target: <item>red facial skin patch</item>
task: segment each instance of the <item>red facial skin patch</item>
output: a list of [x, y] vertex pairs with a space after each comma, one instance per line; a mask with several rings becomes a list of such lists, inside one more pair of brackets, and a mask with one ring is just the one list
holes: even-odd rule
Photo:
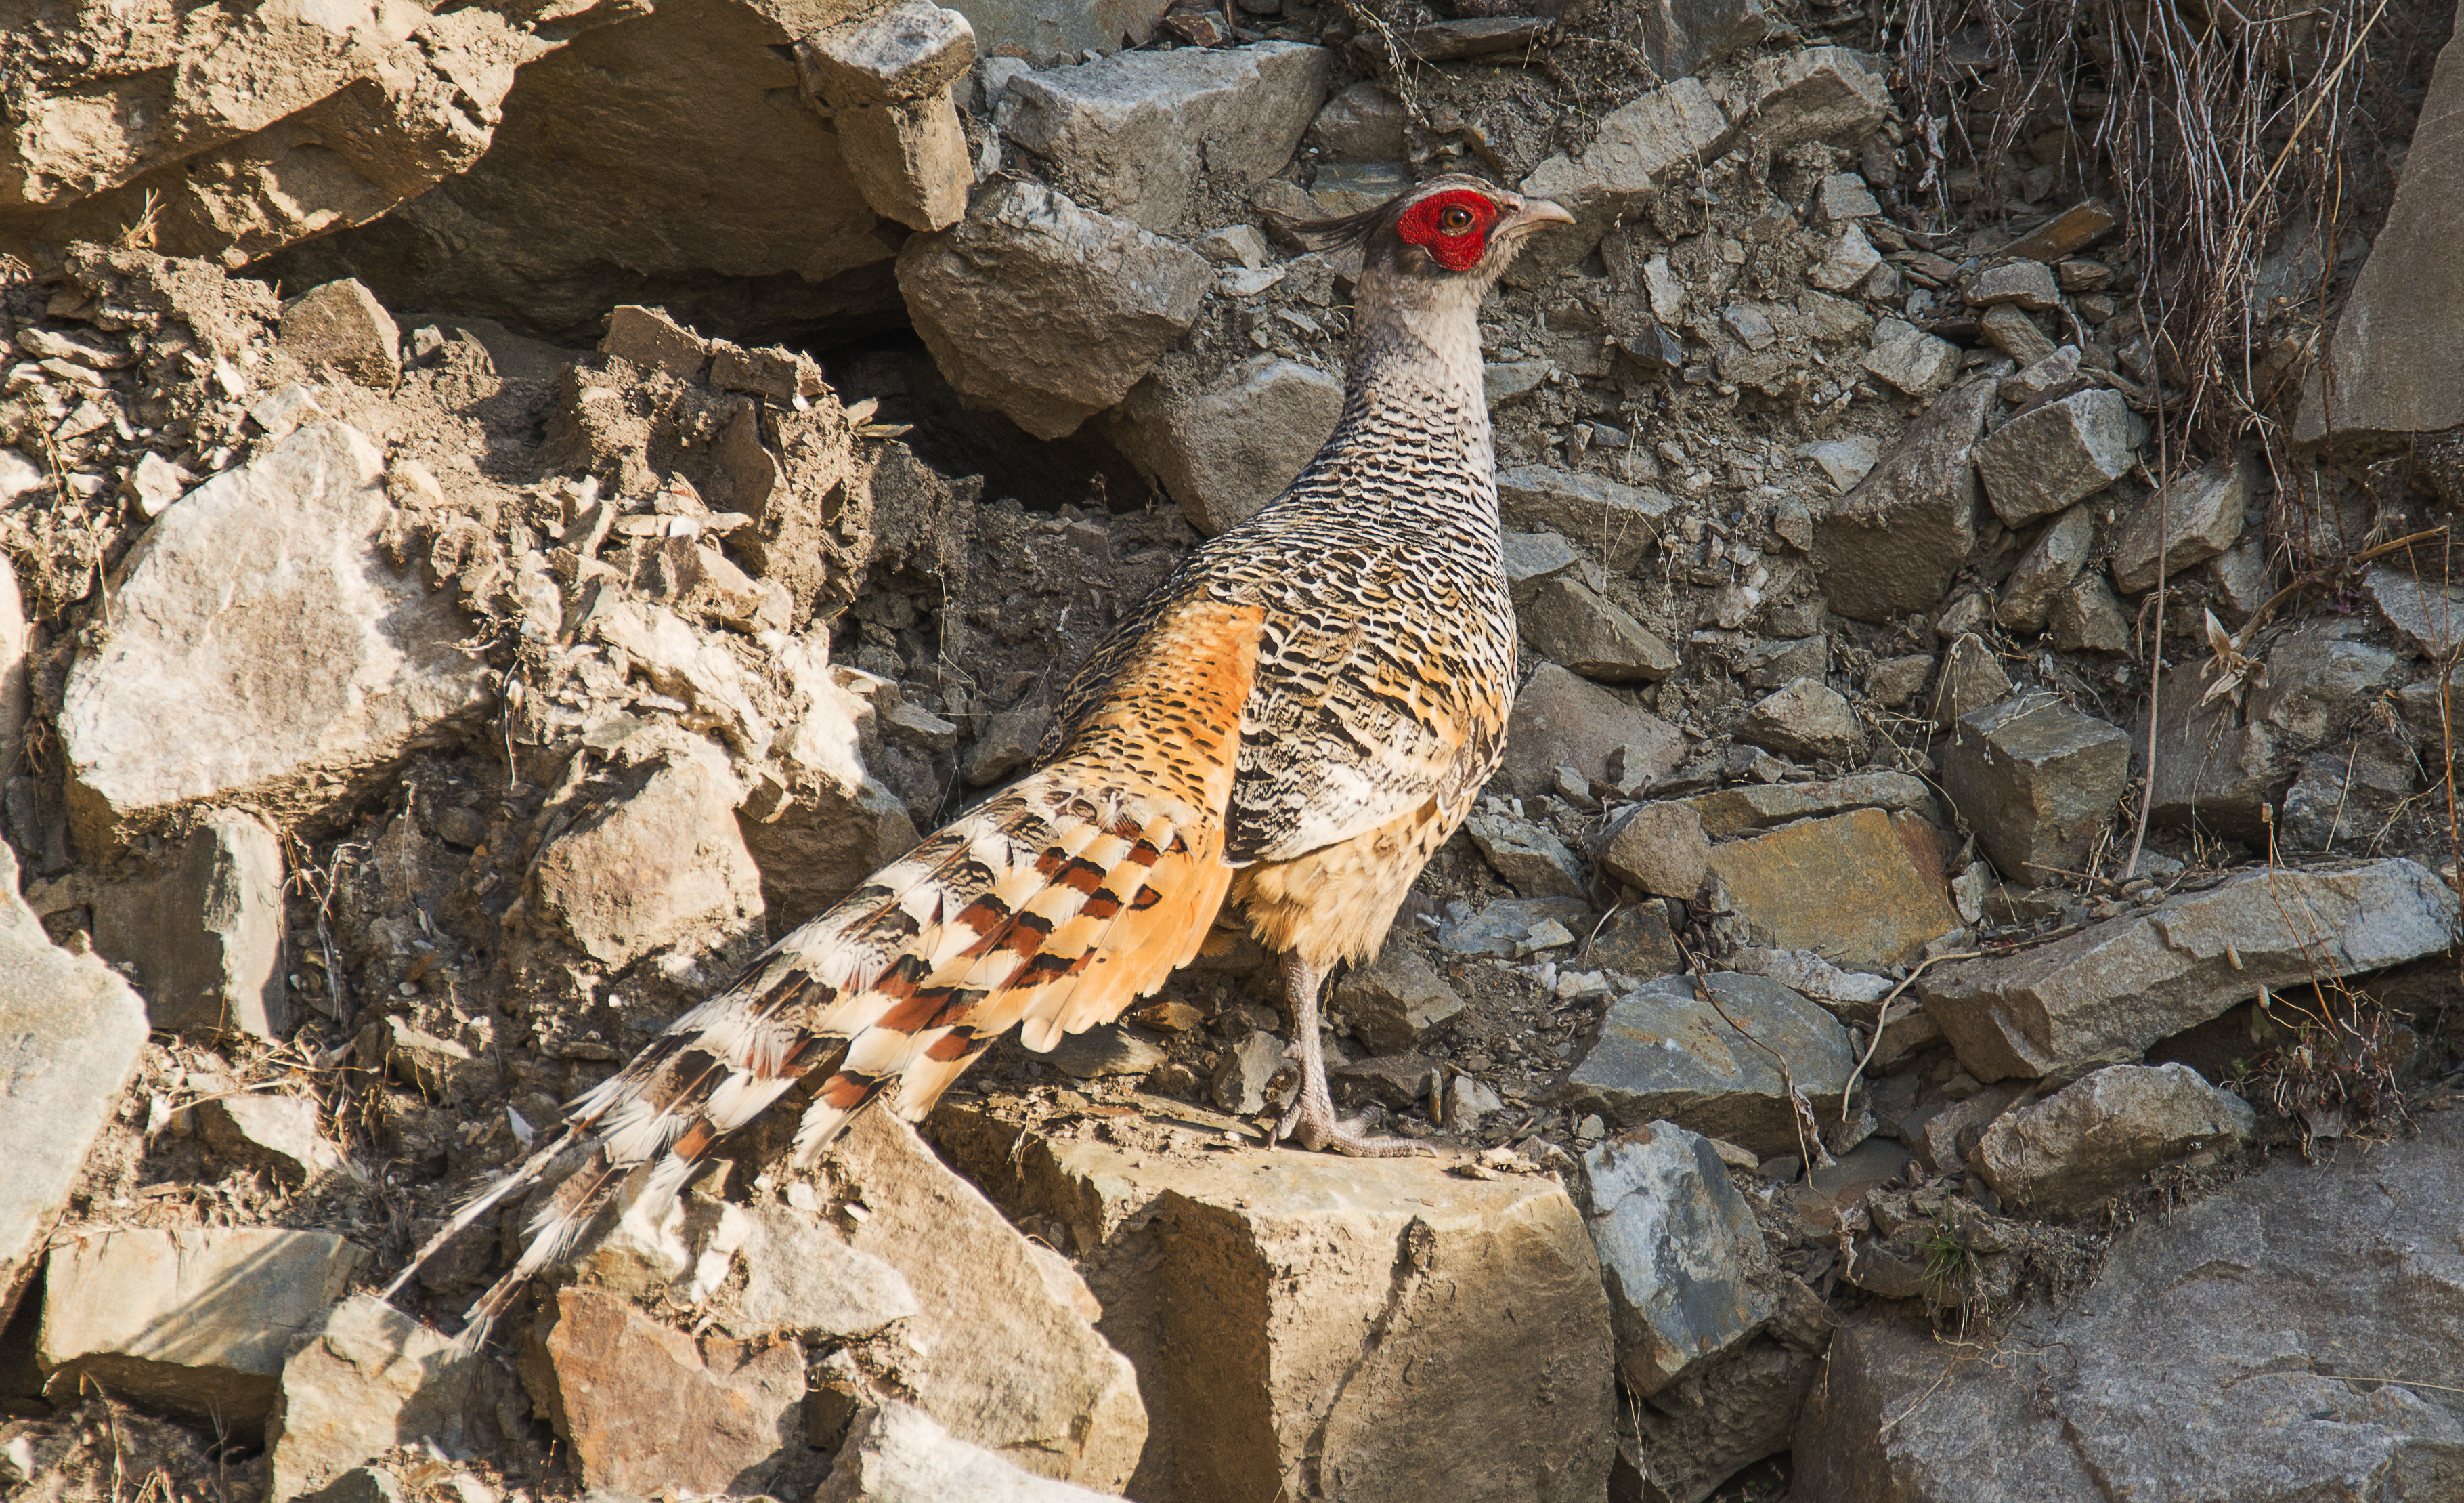
[[1397, 220], [1397, 234], [1406, 243], [1423, 248], [1445, 270], [1461, 272], [1475, 266], [1486, 253], [1489, 231], [1499, 217], [1498, 207], [1482, 194], [1468, 189], [1453, 189], [1411, 206]]

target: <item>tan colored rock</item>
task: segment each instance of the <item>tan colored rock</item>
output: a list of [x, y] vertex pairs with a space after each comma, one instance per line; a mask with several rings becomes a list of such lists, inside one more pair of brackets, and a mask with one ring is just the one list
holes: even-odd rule
[[1740, 784], [1681, 801], [1697, 816], [1708, 836], [1722, 838], [1863, 807], [1922, 814], [1931, 808], [1931, 793], [1923, 781], [1904, 773], [1868, 771], [1822, 783]]
[[540, 851], [532, 889], [539, 913], [560, 937], [605, 965], [619, 967], [655, 950], [759, 930], [763, 910], [759, 874], [734, 819], [739, 793], [727, 773], [701, 757], [684, 756], [660, 762], [633, 793], [581, 820]]
[[147, 1040], [144, 1002], [98, 957], [74, 955], [54, 945], [34, 914], [19, 895], [19, 872], [13, 848], [0, 839], [0, 1034], [10, 1062], [0, 1075], [0, 1323], [9, 1319], [82, 1174], [87, 1154], [116, 1112]]
[[921, 0], [908, 2], [825, 29], [797, 43], [796, 56], [806, 92], [832, 116], [846, 159], [868, 201], [882, 215], [921, 231], [943, 230], [963, 217], [975, 174], [972, 157], [952, 96], [952, 86], [973, 64], [978, 55], [974, 31], [964, 14]]
[[1064, 1224], [1110, 1293], [1102, 1325], [1135, 1360], [1155, 1430], [1128, 1492], [1159, 1503], [1281, 1495], [1375, 1500], [1594, 1500], [1603, 1492], [1609, 1459], [1609, 1315], [1590, 1238], [1567, 1193], [1551, 1177], [1458, 1178], [1434, 1160], [1347, 1160], [1287, 1152], [1204, 1153], [1196, 1131], [1155, 1122], [1141, 1146], [1029, 1135], [979, 1110], [948, 1106], [934, 1124], [946, 1149], [1017, 1212], [1048, 1215]]
[[644, 369], [661, 368], [688, 380], [697, 377], [711, 357], [709, 343], [670, 318], [664, 309], [627, 304], [612, 309], [607, 316], [607, 329], [598, 348]]
[[[840, 5], [767, 6], [730, 0], [665, 0], [651, 11], [602, 5], [610, 21], [512, 74], [488, 74], [512, 84], [487, 153], [378, 221], [297, 246], [273, 265], [288, 285], [357, 276], [392, 307], [452, 309], [557, 332], [589, 329], [615, 304], [658, 301], [686, 321], [792, 324], [870, 314], [890, 289], [889, 265], [896, 241], [866, 200], [828, 123], [800, 102], [792, 45], [853, 9]], [[760, 279], [759, 301], [747, 304], [746, 279]]]
[[283, 1363], [276, 1404], [265, 1432], [271, 1459], [271, 1498], [299, 1498], [395, 1448], [429, 1440], [458, 1449], [466, 1443], [465, 1406], [471, 1393], [477, 1359], [454, 1353], [454, 1342], [370, 1294], [359, 1294], [335, 1307], [314, 1337], [297, 1346]]
[[1350, 969], [1332, 993], [1331, 1006], [1348, 1016], [1355, 1033], [1380, 1054], [1406, 1053], [1441, 1031], [1466, 1005], [1440, 972], [1416, 951], [1391, 939], [1371, 962]]
[[286, 1351], [295, 1340], [319, 1327], [367, 1255], [365, 1249], [331, 1233], [253, 1227], [81, 1231], [55, 1244], [47, 1270], [36, 1361], [73, 1392], [80, 1374], [123, 1399], [197, 1417], [212, 1416], [246, 1435], [261, 1434], [273, 1406]]
[[388, 390], [400, 371], [399, 329], [392, 318], [369, 291], [355, 280], [344, 279], [310, 289], [284, 305], [281, 328], [283, 349], [308, 366], [330, 365], [364, 386]]
[[1029, 1474], [996, 1455], [953, 1437], [923, 1411], [902, 1404], [891, 1404], [862, 1410], [851, 1424], [832, 1471], [816, 1495], [816, 1503], [1092, 1503], [1111, 1496]]
[[903, 1274], [920, 1309], [903, 1328], [918, 1354], [905, 1374], [914, 1403], [957, 1436], [1031, 1472], [1113, 1492], [1129, 1480], [1148, 1441], [1149, 1420], [1133, 1370], [1081, 1312], [1089, 1298], [1075, 1274], [1050, 1268], [973, 1184], [954, 1174], [893, 1114], [876, 1111], [862, 1115], [831, 1155], [840, 1186], [870, 1212], [848, 1238], [849, 1248], [886, 1262]]
[[541, 1396], [574, 1452], [583, 1482], [591, 1488], [645, 1495], [664, 1488], [704, 1492], [758, 1492], [813, 1470], [803, 1452], [804, 1362], [795, 1343], [760, 1345], [706, 1337], [701, 1341], [651, 1319], [627, 1300], [592, 1288], [567, 1288], [557, 1294], [557, 1322], [545, 1338], [546, 1371], [553, 1373], [554, 1393]]
[[1595, 861], [1610, 875], [1647, 894], [1691, 900], [1698, 893], [1712, 852], [1700, 813], [1684, 803], [1654, 803], [1640, 806], [1612, 828], [1595, 853]]
[[1839, 964], [1861, 968], [1912, 963], [1927, 942], [1961, 926], [1942, 873], [1944, 858], [1940, 833], [1919, 818], [1869, 808], [1798, 824], [1715, 848], [1710, 858], [1716, 907], [1729, 911], [1748, 941], [1785, 950], [1812, 950]]
[[294, 2], [252, 9], [240, 22], [210, 7], [165, 13], [159, 24], [73, 46], [29, 69], [16, 126], [0, 145], [0, 242], [117, 241], [128, 228], [150, 219], [150, 244], [167, 254], [207, 257], [234, 267], [308, 236], [370, 221], [477, 161], [489, 149], [518, 68], [561, 47], [577, 32], [619, 18], [612, 11], [576, 12], [552, 35], [478, 7], [431, 16], [407, 6], [376, 7], [352, 15]]
[[494, 674], [459, 648], [470, 628], [448, 600], [385, 564], [376, 542], [390, 515], [377, 448], [348, 425], [321, 420], [305, 425], [262, 456], [201, 485], [148, 530], [122, 563], [111, 624], [72, 668], [59, 722], [74, 830], [89, 851], [113, 850], [132, 827], [155, 825], [196, 802], [245, 801], [280, 823], [348, 800], [373, 786], [399, 759], [491, 702]]
[[291, 1022], [284, 963], [284, 871], [278, 835], [250, 814], [226, 808], [213, 813], [187, 841], [176, 862], [157, 877], [114, 884], [92, 904], [96, 950], [130, 970], [141, 983], [155, 1029], [210, 1035], [232, 1031], [275, 1040], [288, 1032]]

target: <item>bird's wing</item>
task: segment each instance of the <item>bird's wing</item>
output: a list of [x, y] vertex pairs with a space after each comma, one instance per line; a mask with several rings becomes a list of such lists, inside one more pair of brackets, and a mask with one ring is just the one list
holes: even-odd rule
[[811, 1072], [826, 1070], [795, 1138], [800, 1160], [810, 1160], [869, 1103], [891, 1089], [899, 1115], [914, 1121], [995, 1038], [1015, 1025], [1032, 1050], [1113, 1018], [1199, 951], [1232, 877], [1222, 858], [1224, 827], [1265, 614], [1261, 607], [1199, 598], [1159, 611], [1132, 650], [1115, 653], [1110, 692], [1079, 717], [1061, 757], [930, 837], [836, 906], [776, 943], [735, 985], [681, 1016], [621, 1072], [573, 1104], [566, 1133], [454, 1218], [411, 1266], [563, 1156], [583, 1157], [532, 1224], [530, 1244], [513, 1271], [473, 1307], [473, 1330], [482, 1330], [529, 1278], [564, 1252], [632, 1166], [659, 1159], [644, 1195], [672, 1195], [715, 1140], [749, 1122]]
[[[1511, 685], [1510, 645], [1496, 664], [1469, 640], [1468, 625], [1480, 619], [1489, 604], [1455, 594], [1427, 577], [1406, 578], [1415, 566], [1407, 545], [1304, 574], [1231, 559], [1210, 571], [1203, 549], [1099, 646], [1066, 691], [1045, 747], [1047, 755], [1067, 742], [1082, 718], [1111, 699], [1122, 672], [1183, 599], [1203, 590], [1264, 608], [1253, 686], [1241, 711], [1237, 774], [1229, 803], [1223, 858], [1234, 866], [1288, 859], [1376, 829], [1434, 798], [1453, 809], [1493, 771], [1505, 730], [1500, 707]], [[1419, 618], [1423, 630], [1397, 634], [1363, 622]], [[1394, 597], [1406, 591], [1417, 598], [1408, 609]], [[1345, 582], [1330, 595], [1329, 575]]]

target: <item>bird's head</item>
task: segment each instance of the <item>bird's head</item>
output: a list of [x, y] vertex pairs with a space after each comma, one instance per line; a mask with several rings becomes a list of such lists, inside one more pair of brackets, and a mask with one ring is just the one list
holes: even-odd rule
[[1483, 292], [1504, 273], [1529, 235], [1548, 226], [1573, 224], [1573, 215], [1552, 201], [1530, 199], [1471, 176], [1456, 174], [1431, 179], [1373, 209], [1349, 217], [1293, 224], [1295, 233], [1324, 246], [1358, 245], [1365, 273], [1377, 270], [1399, 278], [1406, 284], [1468, 286]]

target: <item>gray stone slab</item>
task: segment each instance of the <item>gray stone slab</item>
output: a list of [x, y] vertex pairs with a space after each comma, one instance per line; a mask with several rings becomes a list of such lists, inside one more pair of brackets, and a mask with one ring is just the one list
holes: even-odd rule
[[1647, 1398], [1754, 1333], [1776, 1305], [1768, 1284], [1773, 1269], [1755, 1218], [1709, 1140], [1666, 1121], [1656, 1121], [1607, 1139], [1583, 1154], [1588, 1229], [1599, 1257], [1617, 1333], [1618, 1372], [1628, 1389]]
[[1847, 1031], [1821, 1006], [1767, 978], [1724, 972], [1707, 977], [1715, 1006], [1699, 996], [1692, 977], [1673, 975], [1650, 983], [1612, 1004], [1557, 1095], [1559, 1105], [1598, 1113], [1612, 1124], [1630, 1127], [1663, 1117], [1693, 1132], [1727, 1139], [1769, 1157], [1798, 1150], [1798, 1140], [1780, 1063], [1817, 1112], [1834, 1111], [1853, 1062]]
[[2118, 917], [2067, 939], [2009, 958], [1952, 963], [1929, 969], [1916, 987], [1967, 1069], [1982, 1080], [2077, 1074], [2099, 1065], [2135, 1058], [2150, 1045], [2256, 995], [2261, 986], [2280, 987], [2374, 970], [2447, 950], [2458, 917], [2456, 894], [2425, 866], [2398, 857], [2337, 869], [2257, 871], [2236, 875], [2206, 891], [2181, 894], [2150, 913]]

